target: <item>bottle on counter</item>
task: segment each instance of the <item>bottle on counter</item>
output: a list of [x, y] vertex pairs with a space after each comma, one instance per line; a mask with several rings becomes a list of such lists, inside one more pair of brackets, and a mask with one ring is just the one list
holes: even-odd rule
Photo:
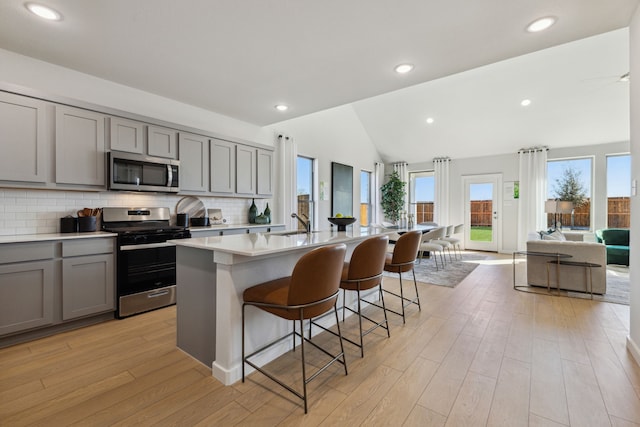
[[269, 207], [269, 205], [267, 201], [266, 207], [264, 211], [264, 215], [267, 219], [268, 222], [266, 223], [271, 223], [271, 210]]
[[252, 198], [252, 203], [249, 209], [249, 211], [248, 220], [250, 224], [254, 224], [256, 222], [257, 212], [257, 207], [255, 204], [254, 198], [253, 200]]

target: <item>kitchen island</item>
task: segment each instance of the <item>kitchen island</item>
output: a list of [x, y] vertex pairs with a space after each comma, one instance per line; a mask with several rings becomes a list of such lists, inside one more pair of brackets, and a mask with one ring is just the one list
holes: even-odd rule
[[[314, 248], [344, 242], [347, 246], [347, 260], [357, 244], [369, 237], [392, 233], [389, 229], [355, 227], [345, 232], [326, 231], [298, 234], [289, 232], [261, 233], [176, 240], [177, 260], [177, 346], [212, 369], [212, 375], [227, 386], [241, 379], [242, 295], [244, 290], [254, 285], [270, 280], [290, 275], [299, 258]], [[251, 307], [246, 311], [246, 349], [247, 353], [290, 332], [293, 324]], [[291, 349], [291, 340], [286, 340], [265, 353], [257, 363], [264, 364]], [[334, 316], [327, 316], [324, 321], [331, 325]]]

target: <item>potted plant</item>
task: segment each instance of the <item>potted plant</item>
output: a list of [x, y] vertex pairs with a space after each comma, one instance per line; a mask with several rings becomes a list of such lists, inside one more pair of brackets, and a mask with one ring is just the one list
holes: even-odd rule
[[381, 204], [383, 212], [386, 218], [397, 224], [400, 218], [400, 214], [404, 209], [404, 200], [406, 193], [405, 189], [406, 183], [401, 180], [397, 171], [391, 173], [388, 181], [380, 187], [381, 193]]

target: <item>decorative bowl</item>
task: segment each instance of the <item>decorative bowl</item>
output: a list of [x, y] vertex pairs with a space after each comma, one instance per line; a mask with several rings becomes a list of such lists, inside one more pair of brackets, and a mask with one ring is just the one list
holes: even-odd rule
[[330, 222], [338, 227], [338, 231], [346, 231], [346, 226], [349, 225], [353, 224], [357, 219], [354, 217], [331, 217], [327, 218], [329, 222]]

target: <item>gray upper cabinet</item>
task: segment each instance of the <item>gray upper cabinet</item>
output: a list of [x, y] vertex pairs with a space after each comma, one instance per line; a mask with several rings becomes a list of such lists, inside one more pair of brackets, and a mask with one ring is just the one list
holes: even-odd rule
[[179, 145], [180, 173], [179, 180], [181, 192], [208, 192], [210, 178], [209, 173], [209, 139], [204, 136], [180, 132], [179, 135]]
[[240, 195], [256, 195], [256, 149], [253, 147], [238, 145], [236, 147], [236, 193]]
[[148, 155], [174, 159], [178, 159], [177, 131], [173, 129], [149, 125], [147, 129]]
[[236, 189], [236, 144], [227, 141], [215, 139], [211, 139], [210, 146], [211, 183], [210, 184], [212, 193], [219, 193], [231, 195], [235, 193]]
[[0, 180], [42, 183], [47, 181], [47, 163], [49, 158], [47, 149], [49, 142], [45, 135], [45, 102], [38, 100], [2, 92], [0, 92]]
[[111, 117], [109, 120], [109, 148], [112, 150], [125, 151], [129, 153], [137, 153], [142, 154], [144, 151], [144, 126], [142, 123], [118, 117]]
[[261, 196], [269, 196], [273, 195], [273, 152], [267, 150], [257, 149], [257, 194]]
[[55, 151], [55, 182], [59, 184], [73, 184], [93, 186], [105, 186], [105, 116], [100, 114], [85, 110], [63, 106], [56, 106], [56, 127], [55, 132], [56, 136]]

